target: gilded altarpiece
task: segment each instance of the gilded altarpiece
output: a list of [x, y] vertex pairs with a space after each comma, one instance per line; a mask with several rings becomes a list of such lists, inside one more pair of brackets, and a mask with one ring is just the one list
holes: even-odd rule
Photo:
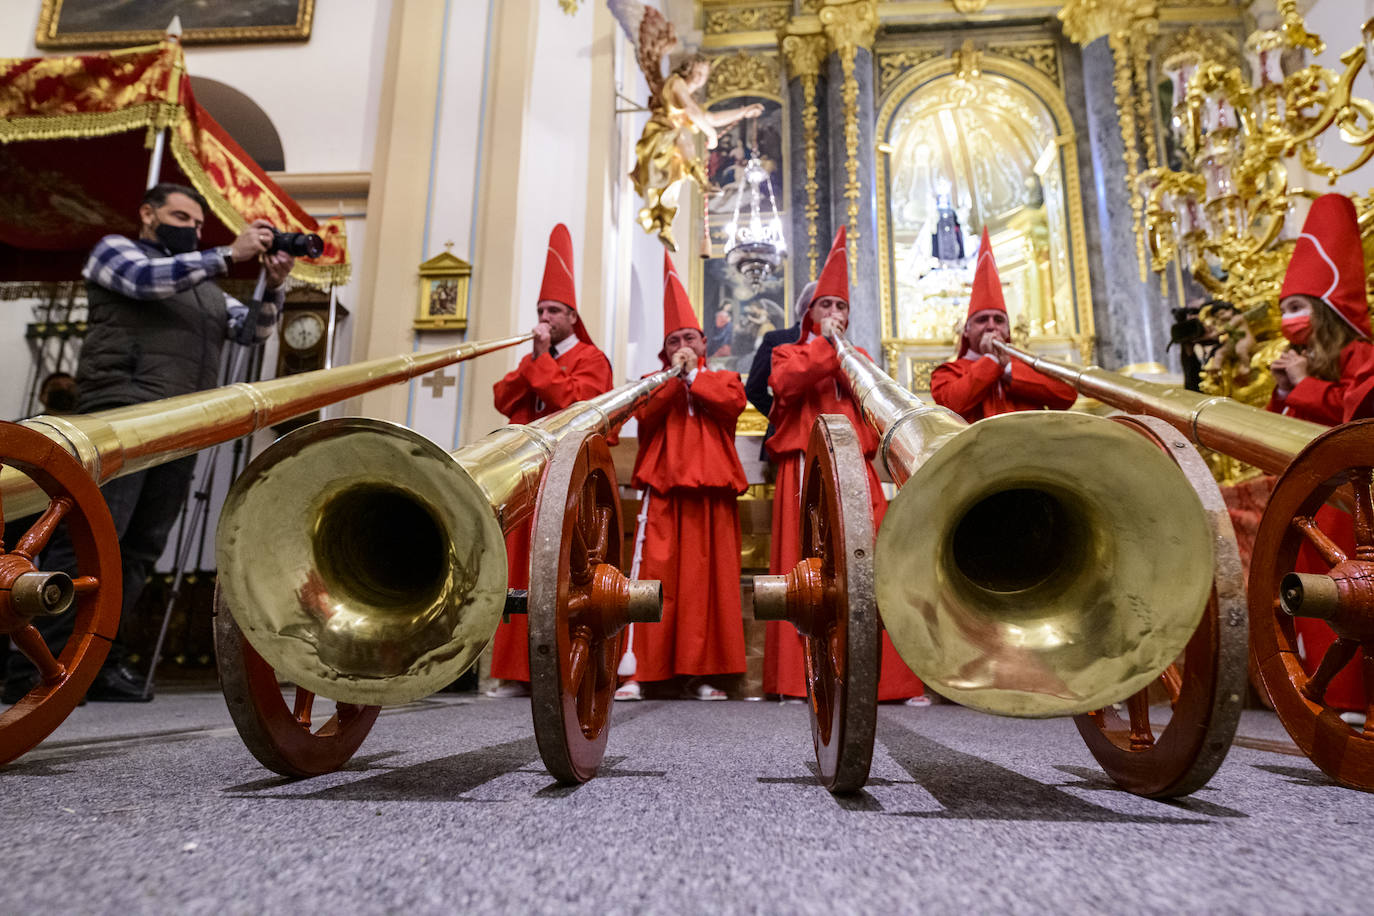
[[[928, 389], [931, 370], [952, 355], [966, 312], [973, 273], [973, 249], [984, 226], [989, 231], [1016, 337], [1042, 353], [1081, 362], [1091, 359], [1093, 333], [1083, 212], [1073, 125], [1063, 92], [1057, 46], [1049, 40], [988, 40], [977, 47], [970, 41], [950, 55], [943, 47], [884, 48], [876, 57], [879, 98], [875, 128], [878, 141], [877, 179], [883, 343], [888, 370], [916, 391]], [[956, 216], [967, 249], [961, 262], [938, 259], [933, 239], [941, 209]]]

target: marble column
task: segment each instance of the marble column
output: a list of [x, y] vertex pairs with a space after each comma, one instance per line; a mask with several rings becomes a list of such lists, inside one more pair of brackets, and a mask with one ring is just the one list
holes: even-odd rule
[[788, 269], [791, 273], [794, 298], [804, 285], [816, 277], [824, 261], [833, 232], [830, 219], [829, 180], [829, 130], [827, 121], [825, 60], [828, 50], [819, 20], [813, 16], [788, 23], [780, 42], [786, 66], [789, 117], [787, 123], [789, 155], [788, 166], [790, 193], [788, 202]]
[[[818, 13], [832, 52], [827, 59], [826, 116], [828, 123], [830, 168], [829, 201], [832, 230], [844, 224], [847, 229], [851, 306], [848, 338], [878, 359], [881, 352], [881, 286], [877, 244], [874, 70], [872, 48], [878, 25], [875, 0], [827, 1]], [[830, 239], [823, 246], [828, 250]]]
[[1142, 363], [1167, 363], [1166, 349], [1170, 319], [1167, 303], [1161, 299], [1158, 278], [1140, 279], [1130, 194], [1128, 190], [1121, 121], [1116, 102], [1114, 86], [1116, 64], [1109, 37], [1102, 35], [1082, 47], [1083, 86], [1092, 171], [1083, 184], [1099, 228], [1100, 257], [1094, 258], [1094, 317], [1100, 365], [1112, 369]]

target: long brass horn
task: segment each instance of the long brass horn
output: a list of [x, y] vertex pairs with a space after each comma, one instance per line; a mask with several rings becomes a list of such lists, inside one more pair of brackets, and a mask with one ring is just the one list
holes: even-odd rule
[[1146, 686], [1180, 655], [1200, 621], [1212, 586], [1213, 542], [1206, 513], [1180, 469], [1145, 438], [1100, 417], [1057, 411], [1017, 412], [968, 424], [950, 410], [927, 405], [878, 369], [865, 355], [835, 335], [840, 362], [865, 417], [881, 435], [880, 456], [899, 489], [878, 532], [874, 564], [879, 611], [896, 648], [913, 671], [943, 695], [968, 706], [1003, 715], [1041, 717], [1080, 714], [1120, 701]]
[[219, 520], [217, 552], [221, 597], [251, 645], [280, 675], [317, 694], [348, 703], [383, 705], [407, 702], [437, 691], [467, 669], [494, 635], [506, 600], [507, 566], [504, 535], [532, 515], [542, 473], [562, 437], [592, 430], [606, 435], [624, 423], [658, 387], [682, 372], [674, 367], [526, 425], [508, 425], [451, 454], [416, 432], [383, 421], [355, 419], [322, 421], [289, 434], [255, 459], [232, 486]]
[[[465, 343], [441, 350], [382, 358], [255, 383], [245, 383], [83, 415], [37, 416], [19, 424], [45, 435], [74, 456], [98, 484], [172, 461], [334, 403], [460, 362], [531, 340], [532, 335], [526, 335]], [[0, 504], [11, 519], [41, 511], [49, 501], [35, 483], [16, 469], [0, 468]]]
[[1271, 474], [1281, 474], [1305, 447], [1329, 430], [1325, 426], [1272, 412], [1225, 397], [1204, 394], [1183, 388], [1135, 379], [1096, 367], [1080, 367], [1032, 354], [1009, 345], [998, 344], [1006, 353], [1046, 376], [1068, 384], [1083, 394], [1122, 411], [1155, 417], [1169, 423], [1196, 444], [1231, 456]]

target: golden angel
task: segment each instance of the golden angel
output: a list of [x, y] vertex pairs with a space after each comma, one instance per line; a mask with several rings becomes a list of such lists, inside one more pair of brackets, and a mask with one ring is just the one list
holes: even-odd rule
[[[719, 132], [743, 119], [760, 116], [764, 107], [758, 104], [707, 112], [694, 97], [707, 83], [712, 62], [698, 54], [688, 54], [680, 59], [666, 76], [662, 71], [662, 57], [681, 48], [674, 28], [658, 10], [636, 0], [607, 0], [608, 5], [636, 48], [636, 59], [650, 87], [650, 118], [635, 146], [636, 165], [629, 175], [643, 203], [637, 218], [646, 232], [656, 234], [669, 250], [678, 250], [671, 231], [682, 181], [692, 179], [701, 191], [705, 218], [705, 201], [713, 190], [702, 159], [697, 152], [696, 136], [701, 133], [709, 150], [716, 147]], [[703, 256], [710, 256], [708, 240]]]

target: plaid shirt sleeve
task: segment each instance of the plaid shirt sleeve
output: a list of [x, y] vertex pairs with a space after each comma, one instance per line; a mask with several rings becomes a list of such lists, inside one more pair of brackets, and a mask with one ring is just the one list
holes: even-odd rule
[[276, 328], [277, 321], [283, 310], [285, 291], [285, 286], [272, 291], [268, 291], [260, 304], [256, 322], [249, 326], [250, 306], [227, 294], [225, 298], [229, 314], [226, 337], [230, 341], [247, 346], [262, 343], [270, 337]]
[[226, 273], [228, 267], [223, 256], [216, 250], [196, 251], [162, 257], [153, 257], [133, 240], [117, 235], [103, 237], [92, 251], [81, 274], [91, 282], [133, 299], [151, 301], [164, 299], [195, 286], [209, 278]]

